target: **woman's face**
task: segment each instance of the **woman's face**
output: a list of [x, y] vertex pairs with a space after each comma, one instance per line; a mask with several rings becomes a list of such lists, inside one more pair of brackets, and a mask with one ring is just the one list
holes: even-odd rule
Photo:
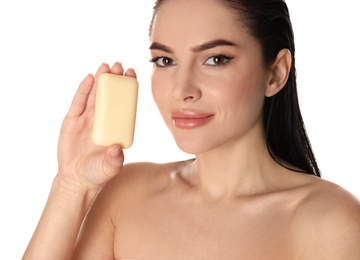
[[151, 57], [154, 64], [152, 78], [152, 90], [154, 99], [166, 124], [172, 133], [178, 146], [187, 153], [198, 154], [218, 147], [229, 142], [240, 140], [251, 132], [255, 125], [261, 124], [263, 103], [266, 89], [269, 78], [269, 73], [264, 66], [259, 43], [246, 32], [246, 28], [239, 22], [231, 9], [214, 0], [167, 0], [160, 8], [155, 17], [150, 38], [151, 42]]

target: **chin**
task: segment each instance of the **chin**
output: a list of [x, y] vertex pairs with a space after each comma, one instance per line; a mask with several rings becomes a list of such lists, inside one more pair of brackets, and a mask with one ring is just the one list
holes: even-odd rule
[[190, 154], [194, 155], [203, 153], [213, 149], [216, 147], [213, 138], [175, 138], [175, 141], [180, 150], [188, 154]]

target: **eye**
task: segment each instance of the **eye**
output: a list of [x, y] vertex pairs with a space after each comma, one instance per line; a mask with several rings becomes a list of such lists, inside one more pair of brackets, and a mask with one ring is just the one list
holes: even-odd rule
[[157, 66], [160, 67], [166, 67], [176, 65], [175, 61], [173, 59], [166, 57], [156, 57], [152, 59], [149, 61], [153, 63]]
[[222, 55], [215, 55], [217, 56], [212, 56], [206, 60], [205, 64], [207, 65], [214, 66], [221, 66], [225, 64], [231, 60], [233, 58], [228, 56]]

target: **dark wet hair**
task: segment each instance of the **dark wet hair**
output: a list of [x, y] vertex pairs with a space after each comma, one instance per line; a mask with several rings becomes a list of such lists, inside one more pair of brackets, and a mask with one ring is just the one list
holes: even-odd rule
[[[248, 31], [260, 44], [262, 48], [264, 63], [268, 65], [272, 64], [275, 60], [280, 50], [287, 49], [291, 52], [292, 58], [292, 64], [287, 83], [281, 91], [272, 97], [265, 97], [263, 116], [265, 130], [268, 149], [270, 154], [275, 161], [284, 167], [293, 170], [279, 161], [283, 160], [300, 169], [295, 171], [306, 173], [321, 177], [321, 173], [319, 169], [305, 128], [298, 101], [295, 62], [295, 51], [294, 36], [288, 8], [284, 0], [215, 0], [225, 5], [238, 14], [239, 20], [247, 27]], [[154, 18], [161, 5], [167, 0], [157, 0], [154, 5], [153, 16], [150, 26], [150, 33]]]

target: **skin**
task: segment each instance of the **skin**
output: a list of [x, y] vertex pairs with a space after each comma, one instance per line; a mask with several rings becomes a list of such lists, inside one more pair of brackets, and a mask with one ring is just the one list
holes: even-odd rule
[[[90, 143], [96, 81], [100, 73], [109, 72], [122, 75], [124, 71], [120, 63], [116, 63], [110, 68], [106, 63], [100, 66], [95, 76], [88, 75], [81, 84], [62, 126], [59, 142], [59, 169], [43, 214], [23, 259], [70, 259], [73, 253], [73, 259], [252, 259], [360, 259], [360, 202], [339, 186], [313, 176], [289, 171], [274, 162], [267, 152], [262, 121], [262, 108], [264, 97], [275, 95], [286, 84], [292, 57], [287, 50], [280, 51], [276, 60], [270, 67], [263, 64], [259, 44], [234, 17], [231, 11], [216, 1], [169, 0], [163, 4], [156, 16], [151, 35], [151, 56], [155, 61], [152, 77], [153, 97], [166, 124], [173, 135], [179, 148], [196, 156], [193, 160], [163, 164], [143, 163], [123, 164], [124, 158], [121, 148], [115, 145], [103, 149]], [[206, 124], [184, 129], [180, 120], [172, 120], [173, 111], [189, 114], [205, 114], [210, 116]], [[204, 44], [219, 39], [226, 40], [234, 45], [215, 44], [204, 49]], [[136, 77], [135, 71], [129, 69], [125, 75]], [[218, 58], [221, 54], [232, 59]]]

